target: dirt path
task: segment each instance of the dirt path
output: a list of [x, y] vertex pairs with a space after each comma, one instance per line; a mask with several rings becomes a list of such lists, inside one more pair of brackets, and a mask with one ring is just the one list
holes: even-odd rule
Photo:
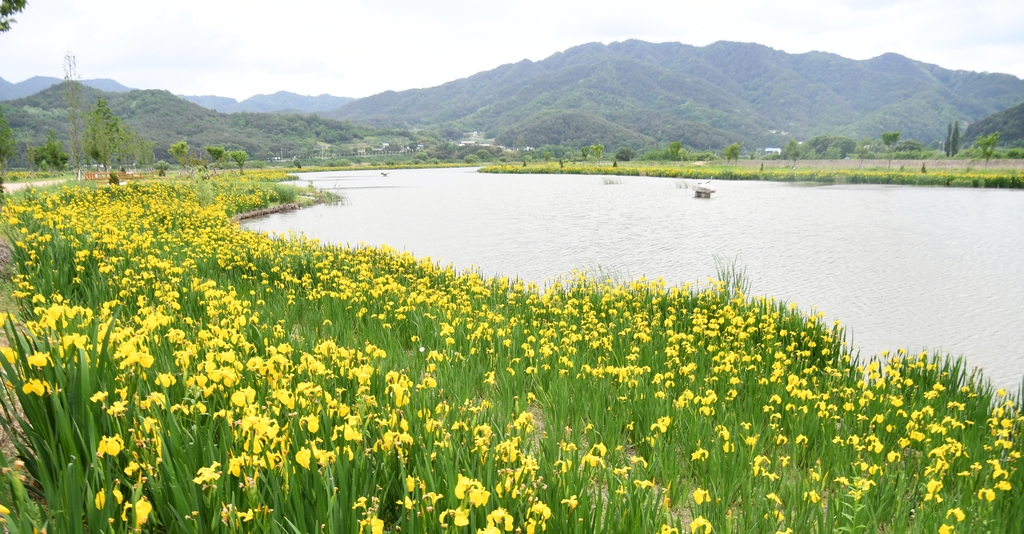
[[18, 182], [8, 182], [3, 184], [3, 187], [6, 192], [11, 192], [30, 187], [43, 186], [64, 183], [68, 181], [54, 180], [50, 180], [46, 181]]

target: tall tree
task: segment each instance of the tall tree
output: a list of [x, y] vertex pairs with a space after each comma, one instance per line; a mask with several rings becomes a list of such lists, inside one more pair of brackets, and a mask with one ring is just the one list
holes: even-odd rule
[[22, 11], [26, 7], [27, 0], [0, 0], [0, 33], [10, 30], [10, 24], [16, 21], [11, 17], [15, 14]]
[[798, 143], [795, 139], [791, 138], [788, 143], [783, 149], [781, 154], [784, 159], [793, 161], [793, 168], [797, 167], [795, 162], [799, 159], [801, 151]]
[[741, 146], [739, 143], [733, 143], [724, 149], [723, 154], [728, 162], [734, 160], [737, 162], [740, 154]]
[[64, 57], [64, 80], [63, 95], [67, 107], [68, 131], [71, 159], [78, 181], [82, 178], [81, 168], [83, 157], [83, 135], [85, 127], [80, 102], [82, 89], [82, 85], [77, 72], [77, 62], [75, 57], [69, 50]]
[[188, 162], [188, 155], [190, 150], [186, 141], [185, 140], [172, 144], [168, 150], [168, 152], [178, 163], [180, 167], [179, 176], [187, 172]]
[[678, 141], [674, 141], [669, 144], [669, 152], [670, 156], [673, 161], [678, 161], [682, 158], [680, 156], [682, 149], [682, 143]]
[[48, 134], [46, 143], [39, 152], [39, 154], [48, 167], [51, 172], [58, 175], [64, 171], [71, 156], [64, 152], [62, 145], [58, 140], [55, 130], [50, 130]]
[[591, 146], [591, 153], [594, 154], [596, 160], [600, 161], [602, 157], [605, 146], [601, 144]]
[[214, 170], [214, 175], [228, 152], [223, 147], [217, 146], [206, 146], [204, 150], [209, 154], [212, 161], [211, 166]]
[[986, 168], [988, 167], [989, 161], [994, 153], [995, 148], [998, 143], [1000, 134], [997, 131], [987, 136], [979, 136], [976, 140], [975, 144], [981, 149], [982, 155], [986, 161]]
[[954, 123], [954, 127], [952, 135], [950, 148], [951, 150], [951, 157], [956, 156], [959, 151], [961, 142], [960, 138], [961, 136], [960, 132], [959, 121], [958, 120]]
[[893, 155], [893, 150], [895, 146], [899, 141], [900, 135], [900, 131], [893, 131], [889, 132], [884, 132], [881, 137], [882, 142], [886, 147], [889, 154], [889, 163], [887, 168], [891, 167], [891, 163]]
[[13, 132], [2, 112], [2, 107], [0, 107], [0, 201], [4, 191], [3, 185], [6, 181], [6, 169], [8, 161], [14, 158], [17, 152], [17, 147]]
[[588, 160], [591, 149], [591, 147], [589, 146], [584, 146], [580, 148], [581, 152], [581, 153], [584, 160]]
[[947, 128], [947, 135], [944, 148], [945, 150], [945, 155], [948, 157], [952, 155], [951, 152], [952, 137], [953, 125], [950, 121]]
[[84, 148], [88, 155], [97, 163], [103, 166], [105, 171], [110, 171], [111, 159], [117, 154], [119, 141], [120, 121], [110, 110], [104, 98], [98, 97], [96, 105], [86, 118], [86, 129], [84, 139]]
[[236, 163], [239, 169], [240, 174], [244, 174], [244, 165], [248, 158], [248, 154], [244, 151], [241, 150], [237, 151], [233, 151], [228, 154], [231, 159]]

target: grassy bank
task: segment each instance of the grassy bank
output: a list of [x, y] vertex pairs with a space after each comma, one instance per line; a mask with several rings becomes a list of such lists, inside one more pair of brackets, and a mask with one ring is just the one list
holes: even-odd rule
[[212, 203], [188, 183], [154, 183], [90, 189], [74, 188], [19, 197], [3, 208], [18, 270], [14, 281], [20, 317], [5, 324], [12, 346], [0, 360], [9, 383], [0, 398], [29, 480], [8, 475], [7, 529], [27, 533], [44, 520], [52, 532], [507, 532], [789, 532], [936, 532], [954, 525], [957, 531], [1015, 532], [1024, 502], [1020, 403], [966, 372], [962, 362], [895, 352], [858, 365], [851, 359], [842, 328], [776, 300], [745, 296], [737, 279], [675, 288], [647, 279], [621, 284], [579, 274], [544, 290], [520, 281], [453, 271], [390, 249], [329, 247], [303, 239], [276, 239], [240, 230], [228, 217], [274, 201], [273, 188], [230, 189], [215, 182]]
[[484, 173], [515, 174], [559, 174], [645, 176], [694, 179], [739, 180], [797, 182], [813, 182], [827, 184], [875, 184], [964, 187], [1007, 188], [1017, 189], [1024, 188], [1024, 175], [1013, 171], [970, 171], [948, 170], [923, 172], [917, 171], [900, 171], [877, 169], [841, 169], [837, 168], [795, 169], [768, 168], [764, 170], [738, 167], [685, 166], [673, 165], [624, 165], [620, 166], [577, 164], [558, 165], [553, 164], [487, 166], [479, 170]]

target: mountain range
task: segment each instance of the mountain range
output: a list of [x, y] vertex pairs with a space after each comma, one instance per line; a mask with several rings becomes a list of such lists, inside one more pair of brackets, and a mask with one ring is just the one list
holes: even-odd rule
[[[13, 83], [0, 78], [0, 101], [12, 100], [32, 95], [63, 82], [60, 78], [41, 76], [36, 76], [17, 83]], [[126, 92], [132, 89], [110, 79], [81, 80], [83, 85], [108, 92]]]
[[233, 98], [209, 95], [198, 96], [178, 95], [180, 97], [203, 107], [224, 113], [247, 112], [259, 113], [264, 112], [294, 112], [317, 113], [335, 110], [355, 99], [347, 97], [338, 97], [327, 94], [323, 94], [316, 96], [307, 96], [285, 91], [280, 91], [271, 95], [259, 94], [240, 101]]
[[896, 130], [923, 143], [944, 139], [949, 121], [971, 122], [1024, 101], [1024, 81], [1012, 75], [949, 70], [891, 53], [866, 60], [854, 60], [823, 52], [791, 54], [754, 43], [717, 42], [705, 47], [632, 40], [607, 44], [593, 43], [574, 47], [537, 62], [525, 60], [431, 88], [382, 93], [352, 102], [324, 116], [381, 126], [416, 128], [450, 124], [463, 130], [483, 130], [500, 144], [537, 146], [559, 140], [564, 143], [610, 141], [612, 145], [678, 141], [696, 148], [718, 148], [737, 140], [749, 146], [782, 146], [791, 136], [801, 140], [821, 133], [876, 138], [884, 131]]
[[[823, 52], [792, 54], [756, 44], [721, 41], [704, 47], [632, 40], [608, 44], [594, 43], [577, 46], [539, 61], [524, 60], [430, 88], [389, 91], [356, 100], [328, 95], [304, 96], [283, 91], [270, 95], [257, 95], [242, 101], [218, 96], [174, 96], [164, 92], [141, 92], [147, 106], [124, 108], [134, 122], [149, 124], [159, 144], [168, 135], [204, 136], [204, 124], [244, 144], [230, 124], [250, 124], [264, 113], [304, 113], [344, 122], [319, 122], [317, 128], [335, 131], [345, 124], [402, 131], [424, 131], [441, 138], [459, 140], [465, 132], [476, 131], [504, 146], [587, 145], [600, 143], [610, 147], [652, 148], [676, 140], [694, 149], [719, 149], [735, 141], [747, 148], [782, 146], [792, 137], [800, 140], [823, 134], [878, 138], [884, 131], [900, 131], [903, 139], [912, 138], [924, 144], [944, 140], [949, 122], [959, 120], [962, 128], [1024, 101], [1024, 80], [1005, 74], [951, 70], [891, 53], [865, 60], [854, 60]], [[0, 79], [0, 96], [61, 81], [55, 78], [37, 77], [15, 85]], [[84, 84], [122, 92], [128, 89], [112, 80], [88, 80]], [[200, 121], [185, 125], [170, 109]], [[175, 124], [168, 134], [161, 133], [160, 119]], [[29, 100], [16, 100], [4, 106], [27, 106], [31, 115]], [[250, 112], [242, 119], [224, 119], [240, 112]], [[183, 107], [187, 100], [208, 109]]]
[[[285, 113], [220, 113], [192, 103], [163, 90], [135, 90], [117, 93], [84, 87], [80, 99], [89, 108], [101, 97], [105, 99], [112, 113], [124, 121], [143, 138], [154, 143], [156, 158], [171, 161], [168, 151], [169, 145], [185, 139], [192, 147], [200, 149], [205, 146], [218, 145], [231, 150], [244, 149], [254, 160], [275, 157], [307, 156], [318, 142], [334, 145], [378, 143], [383, 140], [397, 146], [416, 145], [420, 140], [418, 136], [406, 131], [374, 128], [326, 118], [313, 114]], [[38, 146], [44, 144], [48, 131], [53, 130], [61, 139], [67, 139], [67, 120], [62, 86], [53, 86], [30, 96], [4, 103], [3, 112], [19, 142], [19, 152], [23, 152], [26, 145]]]

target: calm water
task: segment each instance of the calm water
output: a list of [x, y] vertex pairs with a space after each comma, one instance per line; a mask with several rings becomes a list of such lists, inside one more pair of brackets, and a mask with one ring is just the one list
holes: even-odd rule
[[678, 187], [679, 180], [621, 176], [621, 183], [608, 185], [595, 176], [485, 175], [463, 169], [397, 170], [384, 177], [375, 171], [305, 174], [299, 183], [340, 191], [348, 201], [342, 205], [317, 207], [251, 221], [247, 228], [280, 233], [296, 231], [329, 243], [386, 245], [461, 268], [476, 267], [484, 274], [510, 275], [541, 283], [578, 268], [602, 269], [624, 279], [633, 276], [661, 277], [671, 284], [704, 281], [716, 275], [716, 255], [745, 267], [753, 294], [777, 296], [809, 310], [814, 306], [846, 324], [850, 339], [863, 355], [902, 348], [915, 352], [925, 349], [965, 356], [970, 364], [982, 367], [997, 386], [1017, 389], [1024, 374], [1024, 191], [1012, 191], [884, 186], [804, 186], [778, 183], [714, 182], [717, 192], [711, 200], [694, 199], [692, 190]]

